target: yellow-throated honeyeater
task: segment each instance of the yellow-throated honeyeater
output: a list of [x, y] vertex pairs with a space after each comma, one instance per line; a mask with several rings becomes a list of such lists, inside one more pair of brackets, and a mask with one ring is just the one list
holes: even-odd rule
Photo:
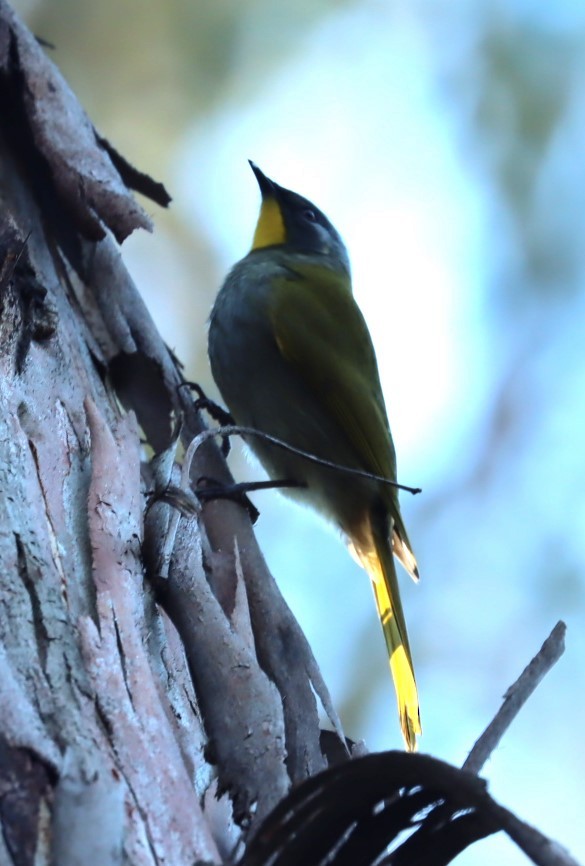
[[[263, 197], [251, 251], [232, 269], [218, 295], [210, 317], [209, 354], [213, 376], [237, 424], [258, 429], [325, 460], [396, 481], [396, 460], [371, 339], [364, 319], [353, 297], [348, 255], [340, 236], [324, 214], [309, 200], [276, 184], [251, 163]], [[412, 750], [421, 731], [417, 690], [393, 557], [397, 557], [413, 579], [418, 577], [415, 558], [402, 520], [396, 488], [382, 482], [341, 472], [310, 461], [256, 437], [249, 437], [249, 444], [273, 479], [293, 480], [305, 486], [284, 490], [289, 495], [307, 502], [338, 527], [371, 579], [396, 691], [402, 732], [408, 749]]]

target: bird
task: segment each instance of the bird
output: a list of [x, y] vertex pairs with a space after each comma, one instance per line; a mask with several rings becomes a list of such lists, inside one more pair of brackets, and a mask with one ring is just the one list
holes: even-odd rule
[[250, 251], [230, 270], [215, 299], [209, 319], [208, 352], [213, 378], [236, 424], [259, 431], [343, 469], [317, 463], [257, 436], [247, 436], [247, 441], [271, 479], [292, 482], [282, 492], [312, 507], [340, 530], [352, 554], [369, 575], [385, 641], [396, 694], [401, 729], [407, 751], [415, 751], [421, 730], [418, 691], [394, 562], [395, 556], [414, 580], [418, 580], [417, 565], [401, 514], [398, 498], [396, 460], [373, 344], [364, 318], [354, 298], [348, 253], [340, 235], [322, 211], [310, 200], [277, 184], [250, 160], [261, 194], [261, 207]]

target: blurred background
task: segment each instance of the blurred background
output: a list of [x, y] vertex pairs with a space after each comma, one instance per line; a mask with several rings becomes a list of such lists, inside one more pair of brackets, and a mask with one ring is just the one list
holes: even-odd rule
[[[349, 247], [357, 299], [371, 325], [399, 461], [399, 480], [424, 488], [417, 498], [402, 494], [403, 514], [420, 563], [421, 583], [416, 587], [400, 574], [420, 689], [424, 734], [420, 749], [459, 765], [498, 707], [504, 694], [560, 617], [568, 623], [567, 652], [527, 704], [484, 770], [495, 798], [584, 857], [585, 660], [585, 206], [585, 5], [571, 0], [329, 0], [206, 2], [199, 0], [18, 0], [16, 6], [35, 32], [57, 46], [51, 52], [98, 128], [129, 160], [164, 183], [175, 200], [167, 214], [147, 203], [157, 230], [132, 237], [123, 247], [127, 263], [166, 341], [210, 395], [215, 396], [206, 358], [206, 320], [216, 292], [230, 266], [250, 247], [260, 196], [246, 159], [251, 158], [279, 182], [311, 198], [333, 220]], [[273, 572], [309, 638], [349, 735], [373, 749], [401, 748], [393, 692], [368, 581], [330, 529], [270, 491], [254, 498], [262, 513], [257, 532]], [[526, 862], [511, 842], [499, 837], [473, 847], [457, 862], [509, 866]], [[263, 477], [236, 443], [230, 460], [237, 479]]]

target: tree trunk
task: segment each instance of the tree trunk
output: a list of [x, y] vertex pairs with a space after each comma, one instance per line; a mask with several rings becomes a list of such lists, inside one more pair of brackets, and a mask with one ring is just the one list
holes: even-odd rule
[[[323, 768], [315, 692], [335, 721], [326, 691], [305, 640], [272, 579], [254, 539], [247, 511], [235, 502], [217, 500], [198, 508], [177, 508], [167, 487], [179, 485], [172, 424], [179, 419], [185, 446], [204, 428], [175, 361], [164, 345], [122, 263], [117, 245], [135, 228], [150, 228], [150, 221], [129, 190], [136, 189], [164, 206], [169, 201], [163, 188], [129, 166], [94, 129], [64, 80], [5, 1], [0, 0], [0, 651], [0, 864], [192, 864], [198, 861], [219, 863], [232, 852], [241, 825], [251, 827], [281, 799], [291, 784]], [[190, 476], [230, 481], [218, 448], [208, 440], [196, 452]], [[153, 466], [144, 464], [141, 436], [162, 456]]]

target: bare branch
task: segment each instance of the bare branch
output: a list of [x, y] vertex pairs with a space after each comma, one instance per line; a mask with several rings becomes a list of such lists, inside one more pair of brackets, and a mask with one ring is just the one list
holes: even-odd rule
[[463, 769], [477, 774], [498, 744], [508, 727], [540, 682], [564, 652], [564, 640], [566, 629], [564, 622], [559, 621], [536, 655], [531, 661], [514, 684], [506, 692], [503, 703], [499, 711], [475, 744], [463, 765]]
[[508, 835], [537, 866], [581, 866], [572, 856], [568, 851], [557, 842], [547, 837], [537, 829], [521, 820], [507, 809], [492, 801], [491, 814], [500, 821], [503, 828]]

